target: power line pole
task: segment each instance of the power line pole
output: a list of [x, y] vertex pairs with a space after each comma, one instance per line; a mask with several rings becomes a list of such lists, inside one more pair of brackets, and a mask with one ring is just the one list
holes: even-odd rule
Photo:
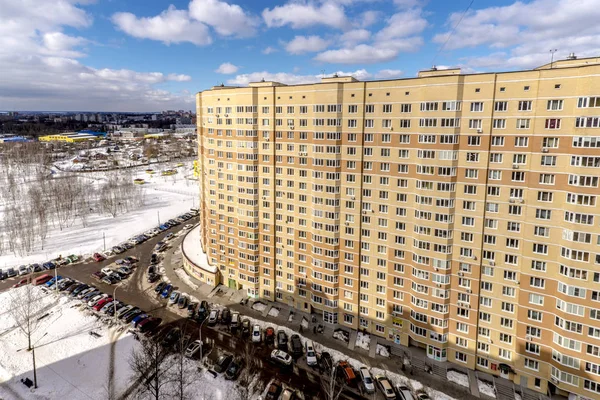
[[551, 56], [551, 60], [550, 69], [554, 68], [553, 67], [553, 63], [554, 53], [557, 52], [557, 49], [552, 49], [550, 50]]

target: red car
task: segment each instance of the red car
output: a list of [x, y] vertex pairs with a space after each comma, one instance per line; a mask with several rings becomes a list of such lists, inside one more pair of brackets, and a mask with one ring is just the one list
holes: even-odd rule
[[100, 262], [105, 260], [106, 258], [101, 254], [99, 253], [95, 253], [93, 254], [93, 258], [96, 262]]
[[16, 288], [26, 285], [29, 281], [29, 278], [25, 278], [16, 283], [11, 287]]
[[111, 302], [113, 299], [111, 297], [107, 297], [101, 300], [93, 306], [93, 309], [96, 311], [100, 311], [101, 308], [109, 302]]

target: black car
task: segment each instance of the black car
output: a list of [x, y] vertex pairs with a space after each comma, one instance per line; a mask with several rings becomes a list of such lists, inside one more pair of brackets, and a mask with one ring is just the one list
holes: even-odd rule
[[220, 315], [221, 321], [222, 324], [229, 325], [229, 324], [231, 321], [231, 313], [229, 309], [228, 308], [224, 308], [226, 309], [223, 309]]
[[154, 289], [155, 293], [161, 293], [164, 288], [167, 284], [166, 282], [160, 282]]
[[208, 313], [209, 307], [209, 305], [207, 301], [206, 300], [202, 300], [199, 307], [198, 312], [199, 313]]
[[249, 336], [250, 332], [251, 325], [249, 319], [243, 319], [241, 325], [241, 332], [242, 336], [246, 337]]
[[293, 334], [290, 339], [290, 348], [292, 355], [293, 356], [298, 357], [302, 356], [303, 352], [303, 348], [301, 340], [299, 335], [295, 334]]
[[232, 380], [233, 380], [237, 379], [243, 368], [244, 364], [243, 359], [239, 358], [235, 358], [237, 359], [233, 360], [227, 369], [225, 373], [225, 379]]
[[84, 290], [90, 287], [89, 285], [85, 284], [80, 284], [71, 292], [71, 296], [75, 296], [77, 295]]
[[174, 327], [165, 335], [160, 344], [164, 347], [172, 347], [181, 337], [181, 331], [178, 327]]
[[326, 371], [331, 371], [333, 367], [333, 360], [331, 356], [328, 352], [322, 352], [319, 357], [318, 361], [322, 369]]
[[194, 302], [191, 302], [187, 307], [188, 318], [194, 318], [196, 314], [196, 311], [198, 307], [198, 303]]
[[216, 362], [213, 368], [215, 372], [220, 373], [224, 372], [229, 366], [233, 360], [233, 356], [229, 354], [224, 354], [219, 357]]
[[277, 331], [277, 348], [284, 351], [287, 351], [288, 337], [286, 333], [282, 330], [278, 330], [280, 331]]
[[158, 274], [149, 274], [147, 279], [148, 283], [153, 283], [160, 279], [160, 275]]
[[153, 265], [152, 265], [148, 267], [147, 272], [148, 275], [156, 274], [157, 271], [155, 266]]

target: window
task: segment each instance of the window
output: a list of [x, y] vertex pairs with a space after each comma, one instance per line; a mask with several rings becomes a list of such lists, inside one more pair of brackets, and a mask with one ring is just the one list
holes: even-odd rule
[[561, 120], [556, 118], [545, 119], [545, 128], [548, 129], [560, 129], [561, 125]]
[[495, 104], [494, 111], [499, 112], [503, 112], [507, 111], [508, 107], [508, 102], [506, 101], [497, 101]]
[[472, 102], [470, 108], [471, 112], [482, 112], [484, 108], [484, 106], [483, 102]]
[[516, 126], [517, 129], [529, 129], [530, 127], [530, 119], [517, 119]]
[[563, 100], [548, 100], [547, 103], [547, 110], [550, 111], [558, 111], [563, 109]]

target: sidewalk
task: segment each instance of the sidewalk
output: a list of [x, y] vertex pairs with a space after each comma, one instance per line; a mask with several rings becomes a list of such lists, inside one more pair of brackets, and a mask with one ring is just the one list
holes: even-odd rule
[[[312, 322], [313, 316], [282, 303], [270, 302], [262, 299], [258, 300], [250, 299], [246, 305], [241, 305], [240, 300], [247, 297], [237, 291], [222, 285], [212, 287], [203, 283], [188, 275], [186, 279], [182, 279], [175, 273], [175, 269], [182, 269], [180, 244], [182, 238], [177, 238], [172, 242], [173, 247], [166, 252], [163, 261], [164, 273], [167, 279], [177, 288], [201, 300], [205, 299], [211, 303], [222, 305], [249, 317], [273, 323], [300, 332], [303, 319], [307, 320], [301, 332], [303, 336], [317, 343], [342, 353], [349, 357], [356, 358], [367, 365], [402, 374], [403, 360], [402, 354], [408, 355], [409, 363], [418, 368], [407, 367], [405, 376], [426, 384], [427, 386], [461, 400], [474, 400], [478, 398], [470, 394], [468, 388], [463, 388], [448, 381], [445, 375], [445, 363], [437, 363], [428, 358], [422, 349], [406, 348], [381, 338], [371, 335], [371, 346], [369, 351], [355, 346], [356, 331], [343, 327], [350, 337], [349, 343], [334, 338], [333, 333], [339, 327], [336, 325], [324, 324], [320, 318]], [[377, 343], [391, 347], [391, 353], [390, 358], [380, 356], [375, 353]], [[251, 307], [257, 303], [262, 303], [267, 307], [258, 311]], [[313, 328], [320, 324], [324, 327], [323, 333], [314, 333]], [[436, 372], [428, 373], [418, 366], [430, 367]], [[278, 310], [276, 317], [269, 313], [274, 307]]]

